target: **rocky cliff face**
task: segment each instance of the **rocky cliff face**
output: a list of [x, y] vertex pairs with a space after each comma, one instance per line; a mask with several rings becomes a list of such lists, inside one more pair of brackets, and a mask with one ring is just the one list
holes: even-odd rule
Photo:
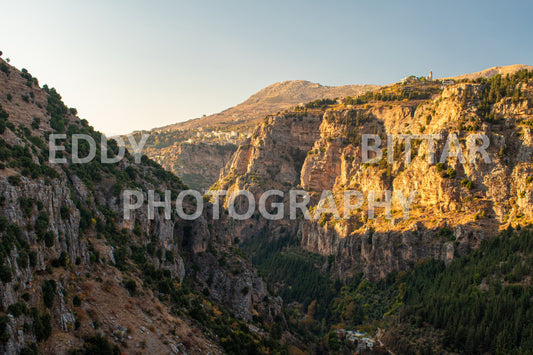
[[[247, 136], [252, 129], [266, 116], [280, 112], [296, 105], [319, 99], [331, 99], [359, 94], [377, 88], [375, 85], [351, 85], [332, 87], [306, 81], [298, 80], [272, 84], [253, 95], [245, 101], [235, 106], [219, 113], [151, 130], [145, 151], [147, 156], [157, 161], [168, 170], [180, 176], [185, 183], [192, 188], [203, 191], [216, 182], [221, 170], [225, 166], [236, 147], [243, 139], [238, 136]], [[230, 135], [225, 142], [218, 135]], [[212, 133], [218, 134], [212, 137]]]
[[227, 144], [223, 145], [217, 144], [193, 143], [184, 143], [172, 145], [171, 147], [163, 148], [150, 154], [157, 161], [167, 170], [172, 172], [181, 178], [184, 183], [191, 188], [202, 192], [209, 188], [218, 179], [220, 172], [228, 162], [237, 147], [232, 144]]
[[[254, 222], [257, 227], [235, 226], [240, 239], [253, 237], [261, 227], [275, 230], [273, 224], [289, 224], [289, 230], [299, 235], [302, 247], [310, 251], [334, 257], [337, 276], [348, 279], [353, 273], [364, 271], [369, 278], [383, 277], [391, 271], [405, 269], [421, 258], [453, 259], [455, 253], [478, 245], [481, 240], [509, 225], [529, 223], [533, 218], [532, 113], [531, 103], [533, 85], [530, 79], [512, 86], [519, 94], [494, 100], [489, 120], [482, 103], [487, 101], [488, 83], [461, 83], [446, 87], [429, 100], [380, 101], [351, 105], [333, 105], [324, 111], [294, 112], [269, 118], [257, 129], [249, 143], [240, 147], [224, 170], [218, 183], [213, 187], [232, 191], [248, 189], [257, 197], [269, 188], [284, 190], [305, 189], [311, 196], [311, 212], [315, 207], [323, 190], [332, 190], [341, 216], [343, 211], [342, 193], [347, 190], [361, 191], [365, 202], [346, 219], [334, 220], [329, 215], [313, 221], [298, 220], [289, 223], [287, 217], [281, 222]], [[455, 135], [462, 151], [467, 157], [471, 133], [488, 137], [487, 160], [479, 153], [470, 161], [461, 162], [460, 157], [450, 156], [438, 165], [448, 139]], [[381, 138], [384, 158], [376, 163], [362, 163], [362, 134], [375, 134]], [[376, 209], [376, 219], [370, 219], [368, 213], [368, 192], [377, 191], [377, 201], [383, 201], [385, 190], [393, 191], [391, 217], [386, 217], [383, 207]], [[441, 139], [435, 141], [435, 161], [429, 162], [431, 147], [427, 139], [412, 139], [410, 153], [400, 135], [406, 135], [441, 135]], [[417, 190], [408, 218], [404, 218], [403, 209], [395, 194], [400, 192], [406, 197]], [[395, 137], [389, 146], [387, 136]], [[390, 152], [392, 163], [386, 162]], [[451, 153], [456, 152], [452, 141]]]
[[[204, 216], [194, 221], [185, 221], [174, 215], [169, 220], [159, 208], [150, 219], [145, 204], [127, 219], [123, 217], [124, 189], [141, 190], [145, 199], [149, 190], [178, 192], [185, 187], [176, 177], [145, 157], [137, 164], [129, 153], [119, 163], [105, 164], [98, 162], [103, 150], [98, 146], [96, 160], [86, 164], [71, 164], [72, 134], [85, 134], [100, 142], [100, 134], [75, 116], [76, 110], [65, 107], [55, 89], [39, 88], [37, 80], [26, 71], [19, 71], [0, 60], [0, 144], [0, 233], [2, 240], [0, 252], [1, 273], [0, 292], [0, 348], [2, 353], [15, 354], [37, 342], [42, 353], [58, 354], [83, 346], [84, 336], [95, 332], [103, 334], [120, 347], [155, 353], [221, 353], [230, 340], [231, 326], [227, 325], [228, 337], [222, 343], [205, 319], [222, 324], [240, 319], [250, 323], [254, 315], [267, 321], [280, 314], [280, 300], [270, 296], [264, 283], [250, 264], [221, 237], [224, 226], [208, 224], [209, 209], [204, 210]], [[64, 133], [68, 139], [56, 142], [66, 150], [57, 156], [67, 158], [67, 164], [54, 164], [49, 161], [49, 133]], [[109, 140], [110, 150], [117, 154], [116, 146]], [[255, 338], [265, 333], [256, 332]], [[87, 154], [86, 146], [80, 150]]]

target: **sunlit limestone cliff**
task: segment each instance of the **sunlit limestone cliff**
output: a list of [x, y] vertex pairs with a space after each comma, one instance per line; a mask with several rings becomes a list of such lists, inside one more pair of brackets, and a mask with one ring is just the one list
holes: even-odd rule
[[[288, 217], [279, 222], [260, 219], [253, 223], [235, 224], [234, 228], [242, 240], [264, 234], [275, 239], [286, 233], [297, 235], [303, 249], [334, 258], [333, 269], [338, 278], [348, 279], [361, 270], [372, 279], [383, 277], [392, 271], [408, 269], [421, 258], [435, 258], [449, 262], [457, 254], [478, 246], [481, 241], [510, 225], [527, 224], [533, 220], [532, 154], [533, 150], [533, 85], [528, 70], [522, 70], [508, 78], [499, 76], [489, 79], [445, 83], [414, 78], [356, 98], [347, 98], [332, 104], [302, 106], [291, 112], [267, 117], [245, 144], [241, 145], [223, 171], [214, 189], [228, 190], [228, 195], [237, 190], [251, 190], [258, 200], [263, 191], [274, 188], [287, 192], [292, 189], [303, 189], [311, 195], [311, 211], [315, 208], [323, 190], [330, 190], [335, 197], [339, 211], [343, 213], [343, 192], [351, 189], [363, 193], [364, 202], [346, 219], [323, 215], [314, 220], [298, 219], [290, 222]], [[382, 159], [374, 163], [362, 162], [362, 138], [364, 134], [378, 136], [381, 141]], [[368, 193], [375, 190], [376, 200], [383, 202], [387, 190], [392, 192], [391, 216], [387, 216], [385, 208], [376, 208], [375, 218], [368, 218]], [[407, 217], [396, 193], [401, 193], [406, 198], [416, 191]], [[486, 157], [474, 149], [470, 160], [470, 148], [483, 146], [482, 136], [487, 137]], [[430, 135], [440, 135], [440, 139], [427, 140]], [[445, 154], [447, 141], [451, 145], [449, 154]], [[411, 137], [410, 144], [401, 136]], [[367, 144], [376, 145], [374, 139]]]

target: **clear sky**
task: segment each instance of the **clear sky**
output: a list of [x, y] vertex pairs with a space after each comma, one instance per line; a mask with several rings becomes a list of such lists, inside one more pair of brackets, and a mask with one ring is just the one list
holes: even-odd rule
[[327, 85], [358, 84], [384, 84], [397, 81], [408, 75], [426, 75], [431, 69], [437, 77], [457, 75], [499, 65], [533, 64], [533, 34], [533, 1], [387, 1], [381, 0], [353, 1], [226, 1], [46, 0], [3, 1], [0, 7], [0, 48], [16, 67], [26, 68], [44, 84], [56, 87], [68, 106], [72, 106], [97, 129], [109, 135], [156, 127], [220, 111], [239, 103], [263, 87], [278, 81], [303, 79]]

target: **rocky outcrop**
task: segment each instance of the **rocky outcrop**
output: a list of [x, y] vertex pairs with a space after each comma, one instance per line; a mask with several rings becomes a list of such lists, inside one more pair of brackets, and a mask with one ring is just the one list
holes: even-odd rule
[[301, 114], [299, 115], [283, 115], [265, 118], [264, 123], [256, 129], [251, 139], [246, 144], [241, 146], [221, 173], [220, 187], [227, 187], [232, 176], [242, 181], [256, 178], [267, 179], [268, 185], [256, 183], [262, 187], [277, 188], [282, 186], [299, 184], [301, 166], [305, 159], [307, 152], [312, 146], [318, 136], [321, 117], [313, 114]]
[[225, 144], [185, 143], [177, 143], [169, 147], [158, 150], [148, 150], [148, 156], [150, 156], [162, 165], [165, 169], [174, 173], [179, 176], [186, 185], [193, 189], [203, 192], [216, 182], [221, 172], [237, 148], [234, 144]]
[[[341, 216], [343, 211], [342, 193], [348, 190], [360, 191], [366, 201], [346, 220], [335, 220], [326, 216], [318, 220], [301, 220], [264, 223], [261, 218], [251, 222], [255, 228], [246, 228], [235, 223], [235, 232], [242, 240], [256, 235], [261, 228], [275, 229], [274, 224], [288, 223], [300, 238], [302, 247], [313, 252], [335, 257], [336, 275], [345, 278], [362, 271], [370, 278], [379, 278], [391, 271], [408, 268], [421, 258], [435, 258], [448, 261], [457, 253], [478, 245], [484, 239], [509, 225], [529, 223], [533, 220], [533, 184], [530, 177], [533, 173], [532, 150], [531, 103], [533, 84], [521, 84], [521, 99], [504, 98], [494, 105], [493, 112], [499, 121], [484, 120], [479, 108], [484, 90], [483, 84], [465, 83], [448, 86], [430, 100], [409, 100], [398, 102], [377, 102], [352, 106], [340, 106], [310, 113], [293, 112], [269, 118], [257, 129], [249, 143], [240, 147], [224, 170], [219, 181], [213, 188], [231, 191], [250, 190], [257, 198], [268, 189], [278, 189], [287, 192], [291, 189], [305, 189], [311, 196], [311, 211], [315, 208], [323, 190], [333, 191]], [[451, 138], [451, 153], [455, 152], [455, 136], [466, 159], [471, 145], [481, 146], [481, 141], [469, 142], [471, 133], [488, 137], [487, 160], [478, 152], [471, 161], [450, 155], [439, 164], [447, 142]], [[363, 163], [362, 158], [362, 133], [379, 136], [384, 158], [376, 163]], [[385, 215], [383, 208], [377, 208], [375, 220], [368, 217], [368, 192], [377, 191], [378, 202], [386, 189], [394, 192], [390, 218]], [[415, 190], [417, 195], [409, 210], [409, 217], [405, 219], [401, 204], [394, 194], [400, 192], [406, 197]], [[440, 135], [441, 139], [435, 141], [433, 149], [428, 139], [412, 139], [410, 150], [406, 149], [407, 142], [401, 135]], [[429, 159], [433, 150], [436, 159]], [[394, 138], [388, 147], [388, 137]], [[386, 162], [390, 153], [392, 162]]]

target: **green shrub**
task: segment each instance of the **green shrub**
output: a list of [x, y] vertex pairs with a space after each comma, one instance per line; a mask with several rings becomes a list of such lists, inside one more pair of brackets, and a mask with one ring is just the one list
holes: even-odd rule
[[7, 219], [4, 215], [0, 215], [0, 232], [1, 232], [5, 231], [8, 224], [8, 220]]
[[437, 237], [441, 238], [445, 238], [449, 241], [451, 241], [455, 240], [455, 238], [451, 229], [447, 227], [441, 227], [437, 233]]
[[82, 302], [81, 298], [77, 295], [76, 294], [73, 298], [73, 305], [78, 307], [81, 306], [81, 302]]
[[47, 112], [51, 115], [50, 126], [59, 133], [63, 133], [65, 131], [65, 127], [68, 120], [67, 116], [69, 112], [67, 108], [62, 101], [61, 97], [54, 88], [50, 89], [46, 86], [42, 88], [49, 93], [48, 97]]
[[127, 253], [127, 251], [125, 247], [122, 247], [115, 249], [114, 253], [115, 265], [119, 270], [124, 270], [125, 266], [126, 266], [125, 262]]
[[1, 147], [0, 148], [0, 160], [5, 161], [7, 161], [11, 156], [11, 150], [8, 148], [4, 146], [3, 146]]
[[0, 134], [3, 134], [7, 125], [7, 119], [9, 116], [9, 114], [5, 111], [1, 105], [0, 106]]
[[42, 151], [46, 149], [47, 148], [43, 140], [39, 137], [30, 135], [28, 138], [28, 139], [32, 144], [36, 146]]
[[41, 212], [37, 218], [34, 226], [35, 232], [37, 236], [37, 239], [40, 240], [44, 239], [47, 228], [48, 230], [49, 222], [49, 218], [47, 213], [45, 212]]
[[9, 321], [9, 318], [6, 316], [0, 316], [0, 343], [4, 344], [8, 342], [6, 341], [9, 341], [10, 337], [9, 333], [7, 331], [7, 325]]
[[456, 173], [455, 169], [454, 169], [450, 167], [450, 168], [447, 169], [446, 173], [446, 177], [452, 179], [456, 177]]
[[305, 104], [305, 108], [323, 108], [336, 103], [336, 100], [332, 99], [317, 99], [317, 100], [310, 102], [309, 102]]
[[32, 129], [34, 129], [35, 130], [39, 128], [41, 120], [39, 119], [41, 118], [35, 117], [34, 117], [32, 122], [31, 125]]
[[4, 283], [8, 283], [12, 281], [12, 273], [11, 268], [5, 265], [0, 265], [0, 280]]
[[319, 220], [319, 223], [322, 227], [326, 225], [328, 221], [331, 217], [331, 214], [329, 213], [325, 213], [327, 214], [322, 214]]
[[19, 200], [19, 205], [23, 213], [23, 215], [26, 219], [27, 218], [31, 217], [34, 201], [30, 198], [20, 197]]
[[171, 250], [167, 250], [166, 252], [165, 250], [165, 258], [167, 262], [172, 263], [174, 262], [174, 254]]
[[69, 208], [65, 206], [61, 206], [60, 209], [60, 215], [63, 220], [69, 219], [68, 218], [70, 214], [70, 210]]
[[120, 355], [121, 353], [120, 348], [116, 345], [111, 345], [105, 337], [99, 334], [96, 334], [92, 336], [85, 339], [85, 343], [83, 349], [76, 350], [71, 354], [80, 355]]
[[328, 342], [328, 346], [331, 351], [335, 352], [339, 350], [340, 348], [340, 343], [338, 339], [337, 333], [336, 333], [333, 331], [331, 331], [327, 336]]
[[39, 310], [34, 307], [30, 310], [33, 320], [33, 328], [35, 336], [38, 342], [46, 340], [50, 337], [52, 331], [51, 318], [50, 314], [46, 313], [43, 316], [39, 315]]
[[44, 175], [45, 175], [53, 179], [54, 178], [58, 178], [59, 175], [55, 169], [49, 166], [43, 164], [42, 166], [41, 164], [41, 169]]
[[8, 182], [13, 186], [19, 186], [21, 181], [21, 179], [20, 175], [12, 175], [8, 177]]
[[125, 288], [129, 291], [130, 295], [132, 296], [136, 295], [137, 289], [137, 285], [135, 281], [130, 279], [128, 279], [124, 284]]
[[26, 345], [24, 348], [21, 349], [20, 355], [38, 355], [39, 353], [37, 344], [34, 343]]
[[28, 265], [28, 254], [25, 250], [21, 250], [17, 259], [17, 264], [20, 269], [23, 269], [27, 267]]
[[23, 303], [21, 302], [17, 302], [17, 303], [9, 305], [8, 309], [7, 307], [7, 312], [15, 317], [25, 314], [28, 312], [27, 306]]
[[31, 251], [29, 254], [29, 263], [31, 267], [35, 267], [37, 264], [37, 252], [35, 251]]
[[42, 239], [43, 239], [46, 247], [52, 247], [54, 244], [56, 238], [55, 233], [51, 231], [47, 231], [44, 235]]
[[62, 251], [59, 258], [54, 260], [52, 263], [52, 266], [57, 267], [66, 267], [70, 262], [68, 254], [64, 251]]
[[460, 183], [463, 186], [470, 190], [474, 187], [473, 186], [472, 182], [466, 179], [462, 179]]
[[0, 71], [4, 72], [5, 74], [9, 75], [10, 70], [9, 66], [5, 63], [6, 62], [0, 61]]
[[41, 288], [43, 293], [43, 301], [45, 305], [47, 308], [51, 308], [53, 304], [54, 299], [56, 290], [56, 282], [53, 280], [47, 280], [45, 281], [44, 281]]

